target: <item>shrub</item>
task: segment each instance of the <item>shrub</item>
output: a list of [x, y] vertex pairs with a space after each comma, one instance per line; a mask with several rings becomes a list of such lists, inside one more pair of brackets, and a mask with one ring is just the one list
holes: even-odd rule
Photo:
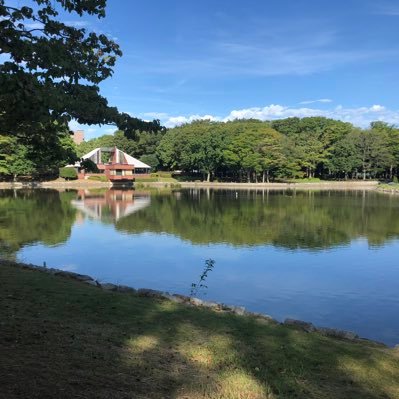
[[90, 159], [82, 159], [81, 162], [81, 167], [88, 173], [98, 173], [99, 171], [97, 165]]
[[78, 178], [78, 175], [75, 169], [71, 167], [63, 167], [59, 169], [59, 176], [67, 180], [74, 180]]

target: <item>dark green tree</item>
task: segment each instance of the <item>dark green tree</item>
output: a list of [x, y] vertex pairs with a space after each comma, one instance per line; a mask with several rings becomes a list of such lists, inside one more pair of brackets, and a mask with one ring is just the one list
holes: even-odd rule
[[[0, 51], [6, 60], [0, 64], [0, 131], [4, 135], [29, 135], [56, 134], [60, 126], [66, 126], [72, 118], [83, 124], [114, 124], [132, 137], [137, 130], [159, 130], [159, 120], [148, 123], [120, 112], [114, 107], [109, 107], [107, 100], [99, 94], [99, 83], [112, 75], [116, 59], [123, 54], [118, 45], [103, 34], [98, 34], [71, 26], [59, 20], [59, 10], [81, 16], [86, 14], [104, 18], [106, 0], [32, 0], [36, 4], [32, 7], [13, 2], [8, 4], [5, 0], [0, 0]], [[32, 23], [38, 27], [31, 28]]]

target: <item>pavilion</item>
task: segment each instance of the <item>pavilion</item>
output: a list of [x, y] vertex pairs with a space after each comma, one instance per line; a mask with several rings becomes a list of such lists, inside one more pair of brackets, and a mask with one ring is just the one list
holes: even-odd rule
[[150, 166], [131, 156], [116, 147], [105, 148], [103, 147], [99, 147], [82, 156], [82, 160], [88, 159], [95, 163], [98, 169], [98, 173], [87, 173], [81, 166], [80, 161], [74, 165], [78, 168], [78, 173], [79, 179], [84, 179], [89, 176], [98, 175], [104, 175], [111, 181], [133, 181], [137, 177], [144, 177], [150, 173]]

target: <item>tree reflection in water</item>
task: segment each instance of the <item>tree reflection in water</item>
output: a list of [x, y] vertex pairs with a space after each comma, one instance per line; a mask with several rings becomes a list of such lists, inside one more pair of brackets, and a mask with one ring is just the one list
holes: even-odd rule
[[131, 190], [101, 190], [63, 191], [37, 190], [0, 190], [0, 252], [10, 257], [22, 247], [39, 242], [49, 246], [63, 243], [69, 239], [73, 224], [88, 218], [95, 219], [108, 224], [114, 224], [117, 230], [131, 235], [146, 232], [173, 234], [194, 244], [226, 243], [235, 246], [249, 246], [270, 245], [291, 249], [317, 250], [350, 244], [353, 239], [366, 238], [371, 246], [379, 246], [399, 236], [399, 198], [373, 192], [357, 191], [322, 191], [318, 192], [306, 191], [265, 191], [187, 190], [149, 193]]

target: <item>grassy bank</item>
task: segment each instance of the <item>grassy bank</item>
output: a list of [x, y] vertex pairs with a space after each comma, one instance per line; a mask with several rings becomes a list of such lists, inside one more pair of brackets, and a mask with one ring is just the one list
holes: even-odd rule
[[101, 290], [70, 279], [0, 264], [0, 397], [9, 398], [212, 398], [224, 399], [297, 398], [399, 398], [399, 352], [370, 344], [342, 341], [300, 331], [250, 318], [184, 306], [169, 301]]
[[398, 183], [394, 184], [390, 183], [392, 184], [380, 184], [377, 189], [378, 191], [395, 194], [399, 194], [399, 185]]

